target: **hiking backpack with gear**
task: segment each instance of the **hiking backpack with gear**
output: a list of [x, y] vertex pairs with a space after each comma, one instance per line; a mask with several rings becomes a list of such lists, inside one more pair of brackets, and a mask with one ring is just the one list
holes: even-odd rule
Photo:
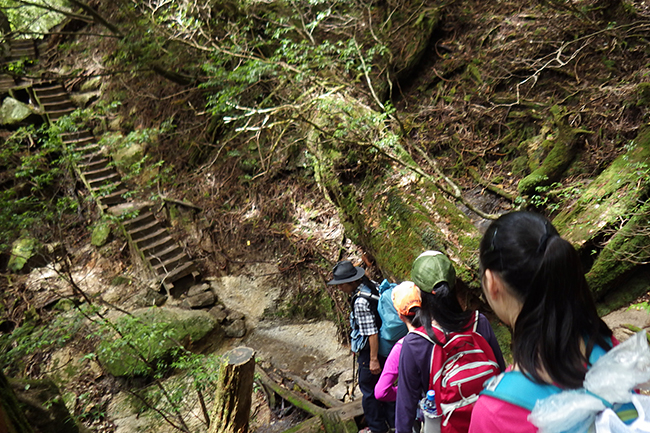
[[506, 372], [490, 381], [482, 394], [531, 410], [529, 420], [538, 427], [540, 433], [650, 433], [650, 396], [637, 394], [632, 391], [643, 385], [650, 388], [650, 349], [645, 331], [642, 331], [607, 352], [599, 346], [593, 348], [589, 360], [591, 367], [586, 374], [582, 389], [565, 390], [550, 384], [541, 384], [534, 382], [519, 371]]
[[408, 330], [406, 326], [399, 317], [392, 301], [392, 289], [398, 285], [385, 279], [377, 286], [379, 295], [373, 293], [368, 290], [361, 289], [354, 296], [360, 296], [370, 301], [371, 309], [376, 318], [376, 323], [379, 330], [379, 347], [378, 354], [383, 357], [388, 357], [389, 353], [396, 342], [407, 334]]
[[447, 333], [436, 326], [431, 327], [440, 344], [438, 344], [426, 334], [423, 327], [418, 328], [412, 332], [426, 339], [433, 344], [430, 365], [429, 388], [435, 391], [436, 406], [442, 416], [441, 433], [454, 433], [467, 432], [469, 428], [471, 412], [485, 382], [500, 373], [500, 369], [492, 349], [489, 344], [477, 331], [479, 314], [477, 310], [471, 319], [466, 331]]

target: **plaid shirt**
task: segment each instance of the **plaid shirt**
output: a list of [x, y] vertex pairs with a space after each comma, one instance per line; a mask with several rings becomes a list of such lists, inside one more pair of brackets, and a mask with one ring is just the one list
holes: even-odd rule
[[379, 331], [376, 325], [374, 316], [371, 310], [369, 301], [365, 298], [358, 296], [355, 301], [353, 308], [353, 313], [361, 335], [368, 336], [378, 334]]

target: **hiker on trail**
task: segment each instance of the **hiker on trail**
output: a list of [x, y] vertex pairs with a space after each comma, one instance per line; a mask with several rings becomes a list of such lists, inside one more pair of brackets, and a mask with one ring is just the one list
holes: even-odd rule
[[[489, 384], [478, 400], [472, 414], [470, 433], [518, 433], [537, 432], [538, 428], [528, 420], [530, 410], [516, 403], [531, 393], [537, 387], [548, 390], [577, 389], [582, 387], [587, 371], [595, 360], [594, 354], [606, 352], [616, 343], [609, 328], [599, 317], [582, 269], [580, 257], [572, 245], [561, 237], [551, 223], [543, 216], [530, 212], [513, 212], [502, 216], [489, 226], [480, 244], [479, 258], [482, 288], [488, 302], [499, 318], [513, 330], [512, 343], [513, 366], [505, 373]], [[500, 389], [513, 379], [522, 381], [514, 390], [498, 398]]]
[[[398, 313], [400, 318], [406, 325], [409, 331], [413, 330], [420, 326], [420, 322], [416, 318], [416, 313], [419, 309], [421, 305], [420, 291], [414, 283], [409, 281], [406, 281], [393, 288], [392, 297], [393, 304]], [[405, 337], [403, 337], [394, 345], [386, 361], [380, 377], [375, 387], [375, 398], [380, 401], [395, 402], [397, 395], [397, 387], [399, 360], [403, 341]]]
[[[467, 398], [475, 399], [484, 382], [490, 376], [504, 370], [505, 363], [496, 338], [488, 320], [476, 311], [463, 311], [456, 294], [456, 274], [452, 263], [443, 253], [436, 251], [427, 251], [414, 260], [410, 277], [420, 290], [421, 306], [418, 317], [423, 327], [408, 334], [403, 341], [399, 365], [399, 384], [397, 388], [396, 415], [396, 433], [411, 433], [415, 420], [419, 400], [431, 389], [436, 390], [436, 405], [442, 417], [442, 432], [468, 431], [472, 400], [468, 402]], [[465, 396], [457, 396], [457, 401], [440, 400], [454, 395], [453, 389], [441, 390], [441, 375], [449, 373], [445, 357], [439, 358], [446, 353], [443, 349], [457, 335], [462, 334], [471, 340], [465, 345], [475, 348], [479, 348], [484, 361], [480, 363], [480, 368], [486, 367], [490, 369], [483, 378], [463, 377], [472, 387], [472, 393]], [[472, 369], [462, 364], [462, 374], [472, 373]], [[443, 362], [438, 371], [432, 371], [434, 362]], [[460, 388], [453, 383], [446, 382], [445, 386]], [[473, 355], [456, 357], [462, 359], [472, 358]]]
[[334, 268], [332, 280], [326, 284], [331, 285], [337, 285], [340, 290], [351, 296], [352, 310], [350, 315], [351, 331], [351, 350], [357, 354], [358, 362], [358, 381], [362, 396], [362, 404], [366, 421], [368, 427], [364, 433], [385, 433], [394, 426], [395, 412], [395, 403], [382, 402], [375, 399], [374, 389], [386, 359], [378, 354], [379, 346], [379, 332], [380, 324], [376, 305], [372, 306], [370, 300], [363, 296], [358, 295], [360, 291], [365, 291], [380, 297], [376, 284], [367, 277], [363, 268], [355, 266], [348, 260], [339, 262]]

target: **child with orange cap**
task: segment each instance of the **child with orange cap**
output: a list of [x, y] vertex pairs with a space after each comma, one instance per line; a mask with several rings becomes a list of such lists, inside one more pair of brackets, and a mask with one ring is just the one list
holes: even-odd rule
[[[392, 292], [392, 300], [401, 320], [405, 323], [409, 331], [410, 331], [420, 326], [419, 320], [416, 319], [416, 313], [421, 305], [420, 289], [411, 281], [405, 281], [394, 288]], [[395, 344], [386, 360], [380, 377], [375, 387], [375, 398], [380, 401], [395, 402], [397, 395], [397, 388], [398, 370], [400, 354], [404, 337]]]

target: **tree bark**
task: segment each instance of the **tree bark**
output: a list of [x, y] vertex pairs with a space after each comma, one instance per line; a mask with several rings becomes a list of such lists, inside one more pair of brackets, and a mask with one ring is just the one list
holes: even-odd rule
[[252, 399], [252, 391], [255, 367], [254, 350], [247, 347], [238, 347], [225, 354], [219, 377], [215, 399], [215, 410], [209, 433], [248, 433], [249, 418]]

